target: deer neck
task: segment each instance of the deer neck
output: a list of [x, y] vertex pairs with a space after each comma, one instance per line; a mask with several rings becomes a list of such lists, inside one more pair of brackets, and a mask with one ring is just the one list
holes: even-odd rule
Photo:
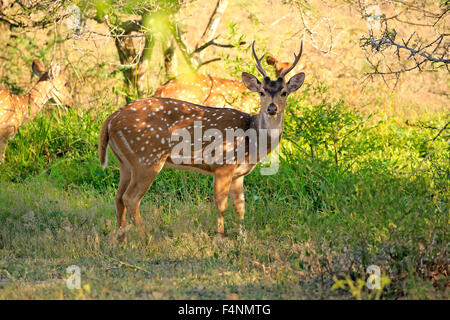
[[257, 135], [259, 144], [263, 139], [262, 135], [266, 135], [267, 147], [267, 154], [273, 151], [278, 145], [282, 135], [283, 127], [284, 113], [279, 113], [275, 116], [271, 116], [261, 111], [256, 115], [255, 115], [252, 122], [251, 127], [256, 130]]
[[271, 116], [261, 111], [255, 116], [254, 123], [254, 128], [257, 129], [276, 129], [281, 131], [283, 128], [283, 121], [284, 117], [283, 113], [279, 113], [275, 116]]
[[25, 102], [24, 106], [22, 111], [26, 120], [30, 120], [34, 118], [42, 109], [43, 105], [50, 99], [50, 94], [52, 87], [51, 83], [38, 82], [30, 91], [24, 98]]

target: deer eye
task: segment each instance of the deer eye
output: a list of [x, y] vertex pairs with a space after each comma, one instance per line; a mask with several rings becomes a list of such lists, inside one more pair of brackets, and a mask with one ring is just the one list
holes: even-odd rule
[[265, 95], [264, 92], [260, 92], [260, 96], [264, 96]]
[[287, 95], [287, 92], [283, 92], [282, 91], [281, 96], [283, 96], [283, 97]]

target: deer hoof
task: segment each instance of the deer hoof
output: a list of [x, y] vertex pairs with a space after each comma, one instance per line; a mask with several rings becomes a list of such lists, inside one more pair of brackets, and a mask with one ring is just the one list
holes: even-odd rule
[[119, 243], [125, 244], [127, 241], [127, 237], [125, 233], [120, 234], [118, 235], [118, 239]]
[[221, 243], [225, 240], [225, 236], [224, 233], [218, 232], [217, 235], [217, 240], [220, 244]]

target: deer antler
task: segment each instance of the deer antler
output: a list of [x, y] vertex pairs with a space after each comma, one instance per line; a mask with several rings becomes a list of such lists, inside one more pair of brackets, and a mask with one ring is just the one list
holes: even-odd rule
[[261, 62], [264, 56], [264, 53], [259, 59], [257, 56], [254, 47], [255, 41], [253, 41], [252, 45], [252, 49], [253, 55], [256, 61], [256, 66], [260, 73], [265, 77], [267, 76], [267, 75], [261, 64]]
[[292, 70], [297, 64], [302, 54], [303, 45], [303, 41], [301, 41], [301, 46], [299, 52], [299, 53], [297, 56], [294, 52], [294, 55], [295, 59], [292, 65], [288, 68], [283, 71], [280, 76], [282, 78]]

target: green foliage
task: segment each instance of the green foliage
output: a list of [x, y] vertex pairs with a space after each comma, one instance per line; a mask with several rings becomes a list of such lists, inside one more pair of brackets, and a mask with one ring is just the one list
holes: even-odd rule
[[[322, 98], [319, 104], [315, 105], [308, 104], [306, 100], [309, 94], [322, 97], [326, 95], [327, 87], [322, 85], [314, 88], [308, 85], [299, 98], [295, 96], [291, 97], [288, 103], [285, 128], [289, 140], [302, 150], [302, 152], [309, 155], [312, 161], [317, 158], [323, 160], [333, 159], [337, 166], [342, 162], [346, 163], [365, 152], [369, 151], [368, 143], [365, 143], [361, 137], [367, 130], [363, 124], [371, 118], [363, 119], [362, 116], [348, 107], [343, 100], [329, 102], [326, 98]], [[301, 147], [302, 144], [306, 144], [307, 150]]]
[[8, 87], [9, 91], [13, 94], [20, 95], [24, 93], [24, 90], [15, 82], [10, 80], [8, 76], [4, 76], [0, 79], [0, 83], [4, 84]]
[[105, 110], [94, 114], [92, 110], [83, 111], [81, 110], [72, 109], [68, 110], [53, 110], [47, 113], [41, 113], [31, 122], [26, 125], [22, 126], [15, 138], [10, 141], [6, 154], [7, 161], [2, 165], [3, 169], [1, 173], [3, 179], [10, 179], [13, 181], [21, 181], [27, 177], [50, 167], [59, 159], [64, 158], [64, 161], [85, 161], [93, 157], [96, 150], [95, 146], [97, 145], [98, 133], [101, 127], [101, 121], [107, 118], [108, 112]]
[[380, 299], [382, 291], [390, 282], [389, 278], [385, 276], [380, 277], [380, 289], [373, 290], [376, 292], [370, 292], [370, 290], [365, 291], [363, 288], [367, 286], [366, 281], [364, 278], [354, 281], [348, 276], [344, 279], [339, 280], [335, 277], [333, 278], [334, 282], [335, 282], [332, 287], [333, 290], [341, 289], [344, 290], [348, 290], [355, 299], [360, 300], [364, 299], [365, 300], [372, 300], [370, 299], [378, 300]]
[[[259, 75], [259, 71], [257, 71], [253, 58], [245, 60], [238, 56], [231, 56], [230, 54], [226, 54], [221, 56], [230, 70], [231, 74], [234, 78], [240, 78], [243, 71], [244, 72], [248, 72], [255, 75]], [[244, 52], [247, 57], [252, 56], [251, 45], [247, 40], [244, 32], [240, 31], [236, 23], [229, 23], [228, 28], [228, 34], [226, 38], [229, 43], [233, 45], [235, 51]], [[266, 49], [263, 42], [256, 41], [256, 48], [258, 56], [261, 56], [263, 53], [266, 54]], [[264, 68], [270, 76], [273, 67], [267, 65], [265, 58], [263, 59], [262, 64]], [[272, 75], [275, 74], [273, 69]]]
[[95, 18], [98, 22], [103, 22], [107, 19], [115, 25], [120, 26], [120, 19], [122, 16], [127, 14], [132, 15], [140, 15], [142, 16], [150, 12], [163, 12], [166, 14], [173, 14], [179, 10], [182, 2], [178, 0], [129, 0], [121, 2], [106, 0], [87, 1], [81, 0], [79, 5], [85, 13], [85, 14], [92, 10]]

